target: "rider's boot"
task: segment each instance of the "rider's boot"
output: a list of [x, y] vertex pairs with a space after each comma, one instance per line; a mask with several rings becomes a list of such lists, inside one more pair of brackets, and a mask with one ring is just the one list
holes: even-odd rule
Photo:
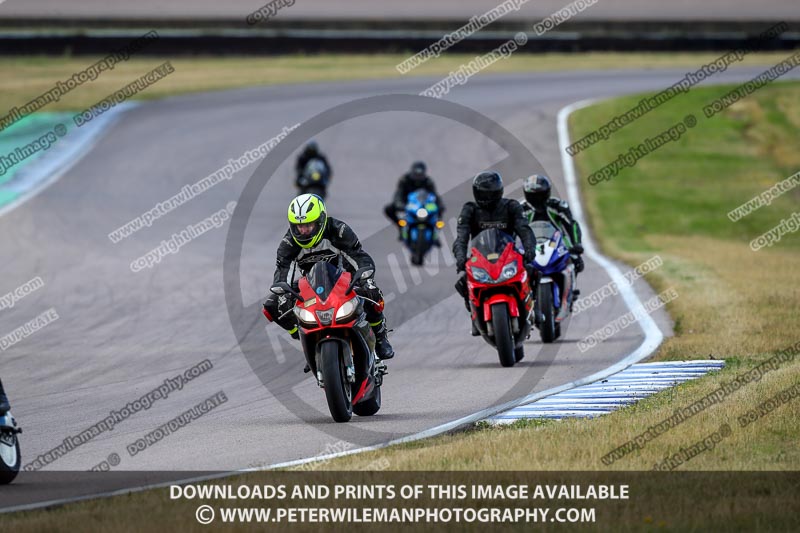
[[573, 292], [573, 296], [572, 301], [570, 307], [570, 313], [574, 312], [573, 311], [574, 304], [578, 297], [581, 293], [579, 289], [574, 289]]
[[8, 399], [5, 393], [2, 385], [2, 381], [0, 381], [0, 417], [6, 413], [10, 410], [10, 407]]
[[373, 332], [375, 333], [376, 339], [375, 351], [379, 359], [383, 360], [392, 359], [395, 355], [392, 347], [388, 340], [387, 335], [388, 331], [385, 324], [385, 320], [383, 320], [376, 325], [372, 325]]
[[473, 320], [471, 323], [471, 335], [474, 337], [480, 336], [480, 332], [475, 322]]

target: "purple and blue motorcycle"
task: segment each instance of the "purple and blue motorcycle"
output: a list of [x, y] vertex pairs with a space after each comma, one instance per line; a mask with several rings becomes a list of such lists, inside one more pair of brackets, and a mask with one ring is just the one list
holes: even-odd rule
[[534, 307], [534, 324], [539, 331], [542, 342], [551, 343], [561, 336], [561, 323], [570, 316], [575, 295], [575, 269], [570, 259], [570, 253], [563, 241], [562, 233], [549, 221], [534, 221], [529, 224], [536, 238], [536, 252], [532, 270], [535, 300]]

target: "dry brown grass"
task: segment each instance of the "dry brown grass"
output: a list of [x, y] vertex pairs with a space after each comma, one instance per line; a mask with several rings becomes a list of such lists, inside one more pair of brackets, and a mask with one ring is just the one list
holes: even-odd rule
[[[379, 54], [375, 55], [331, 55], [259, 57], [133, 58], [102, 74], [97, 80], [81, 85], [58, 102], [48, 105], [43, 111], [82, 110], [128, 84], [165, 61], [171, 61], [175, 71], [138, 95], [133, 99], [160, 98], [177, 94], [264, 85], [404, 77], [394, 67], [409, 56], [401, 54]], [[696, 67], [716, 57], [713, 53], [688, 54], [592, 53], [588, 54], [516, 54], [489, 67], [486, 72], [517, 72], [586, 69], [684, 67]], [[23, 57], [19, 58], [0, 58], [0, 111], [22, 105], [51, 88], [57, 81], [66, 79], [100, 59], [89, 57]], [[467, 54], [446, 54], [415, 69], [405, 76], [446, 75], [475, 57]], [[743, 60], [742, 65], [773, 64], [782, 56], [776, 53], [750, 54]]]

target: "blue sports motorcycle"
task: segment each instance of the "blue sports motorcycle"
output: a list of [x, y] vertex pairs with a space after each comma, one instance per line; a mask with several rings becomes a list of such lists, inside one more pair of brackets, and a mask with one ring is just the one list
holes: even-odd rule
[[549, 221], [534, 221], [529, 224], [536, 238], [536, 249], [533, 272], [535, 302], [534, 307], [534, 324], [539, 330], [542, 342], [551, 343], [561, 335], [561, 323], [570, 316], [575, 293], [575, 270], [570, 258], [570, 253], [565, 245], [560, 231]]
[[398, 223], [401, 228], [401, 237], [408, 247], [411, 253], [411, 263], [418, 266], [423, 264], [425, 256], [433, 245], [438, 242], [438, 230], [444, 227], [444, 222], [440, 220], [439, 208], [435, 194], [424, 189], [419, 189], [409, 194], [404, 212]]

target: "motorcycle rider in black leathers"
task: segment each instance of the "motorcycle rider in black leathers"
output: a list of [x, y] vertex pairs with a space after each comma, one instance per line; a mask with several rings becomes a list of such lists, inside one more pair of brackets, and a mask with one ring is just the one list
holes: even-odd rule
[[295, 168], [297, 177], [302, 175], [308, 162], [314, 159], [319, 159], [324, 163], [328, 170], [328, 179], [332, 178], [333, 172], [332, 167], [327, 158], [319, 149], [317, 142], [312, 140], [306, 144], [303, 150], [297, 158]]
[[[365, 302], [366, 317], [376, 336], [376, 355], [382, 360], [394, 358], [394, 352], [387, 338], [387, 330], [383, 313], [384, 305], [383, 295], [374, 280], [375, 263], [363, 249], [358, 237], [348, 225], [337, 219], [328, 216], [324, 202], [316, 195], [304, 194], [295, 198], [290, 204], [289, 215], [290, 228], [282, 239], [277, 252], [277, 268], [274, 275], [274, 286], [280, 282], [287, 282], [297, 287], [297, 282], [288, 277], [293, 264], [305, 276], [318, 261], [327, 261], [352, 273], [361, 268], [368, 267], [373, 271], [366, 279], [359, 280], [355, 290], [357, 294], [377, 303]], [[298, 338], [296, 317], [290, 311], [294, 303], [286, 294], [279, 295], [272, 293], [264, 304], [264, 313], [268, 320], [273, 321], [288, 331], [294, 338]]]
[[573, 217], [567, 202], [551, 196], [552, 185], [548, 177], [541, 175], [532, 175], [524, 180], [523, 189], [526, 200], [522, 205], [525, 216], [528, 223], [536, 221], [549, 221], [561, 232], [565, 243], [570, 252], [576, 273], [584, 271], [584, 263], [581, 255], [584, 251], [581, 240], [582, 234], [579, 223]]
[[[402, 176], [399, 180], [393, 198], [392, 203], [388, 204], [384, 207], [384, 214], [397, 225], [399, 221], [397, 214], [398, 211], [403, 211], [406, 206], [408, 195], [417, 190], [422, 189], [426, 190], [436, 195], [436, 201], [439, 208], [439, 215], [441, 219], [446, 209], [436, 190], [435, 182], [427, 174], [427, 167], [425, 163], [421, 161], [416, 161], [412, 165], [409, 171]], [[402, 230], [398, 225], [398, 231]]]
[[1, 416], [8, 412], [10, 409], [9, 401], [3, 388], [2, 382], [0, 379], [0, 416]]
[[[458, 276], [455, 286], [458, 293], [464, 298], [467, 309], [470, 310], [465, 271], [469, 240], [484, 230], [492, 228], [498, 229], [512, 236], [520, 236], [524, 249], [524, 260], [526, 265], [532, 263], [535, 257], [535, 239], [533, 233], [524, 216], [522, 206], [516, 200], [503, 198], [504, 189], [502, 179], [498, 173], [489, 171], [478, 174], [473, 180], [473, 195], [476, 202], [467, 202], [463, 207], [458, 219], [457, 236], [453, 245], [453, 250]], [[472, 334], [477, 337], [479, 333], [473, 322]]]

